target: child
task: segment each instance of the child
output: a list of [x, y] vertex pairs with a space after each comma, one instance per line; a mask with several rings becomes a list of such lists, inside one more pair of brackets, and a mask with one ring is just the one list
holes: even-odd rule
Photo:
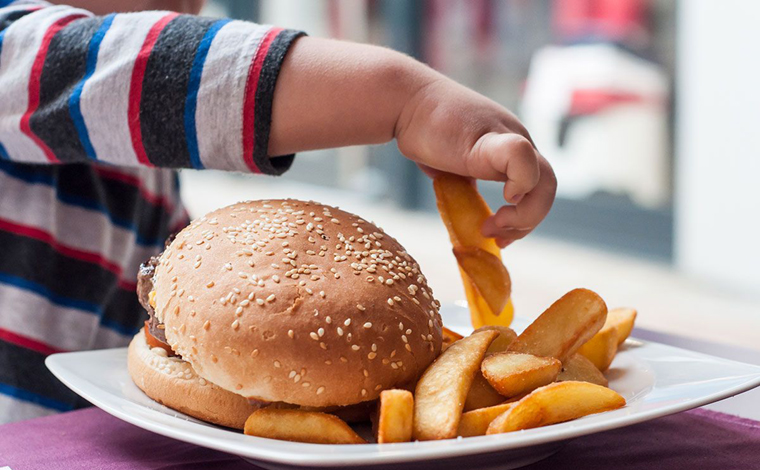
[[145, 319], [134, 292], [138, 264], [160, 251], [164, 240], [188, 221], [179, 199], [175, 168], [216, 169], [280, 175], [292, 165], [295, 151], [385, 142], [395, 138], [402, 153], [431, 174], [439, 170], [503, 183], [505, 204], [482, 227], [483, 234], [497, 238], [502, 247], [528, 234], [549, 212], [557, 185], [550, 167], [534, 148], [526, 130], [509, 111], [404, 55], [378, 47], [308, 37], [299, 32], [236, 21], [210, 19], [164, 11], [107, 14], [111, 11], [172, 7], [197, 14], [203, 1], [70, 0], [70, 7], [33, 0], [0, 0], [0, 423], [72, 409], [78, 400], [44, 368], [44, 358], [53, 352], [124, 346]]

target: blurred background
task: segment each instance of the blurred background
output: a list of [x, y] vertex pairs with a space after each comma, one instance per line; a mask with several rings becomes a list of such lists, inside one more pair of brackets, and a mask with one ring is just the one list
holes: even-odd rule
[[[553, 211], [533, 236], [506, 249], [503, 257], [512, 274], [516, 313], [531, 318], [567, 290], [581, 285], [598, 291], [612, 306], [628, 305], [640, 309], [640, 324], [667, 331], [757, 348], [760, 335], [760, 137], [760, 62], [758, 58], [760, 2], [747, 0], [331, 0], [209, 0], [204, 15], [225, 16], [303, 30], [311, 35], [384, 45], [409, 54], [513, 110], [520, 117], [557, 173], [559, 188]], [[391, 144], [300, 153], [291, 171], [279, 179], [224, 173], [183, 171], [184, 196], [193, 217], [236, 200], [269, 197], [307, 198], [335, 204], [374, 220], [399, 239], [420, 262], [440, 300], [448, 303], [464, 298], [446, 233], [437, 215], [431, 182]], [[479, 188], [494, 209], [501, 204], [500, 186], [482, 182]]]

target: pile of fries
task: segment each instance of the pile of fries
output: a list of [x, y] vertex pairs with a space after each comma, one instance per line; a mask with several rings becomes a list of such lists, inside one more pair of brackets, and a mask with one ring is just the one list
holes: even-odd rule
[[[555, 424], [623, 407], [626, 403], [624, 398], [609, 388], [604, 374], [634, 326], [636, 310], [625, 308], [609, 310], [601, 297], [587, 289], [574, 289], [555, 302], [518, 336], [509, 326], [512, 315], [510, 278], [493, 240], [481, 237], [479, 229], [490, 210], [469, 180], [447, 174], [434, 182], [442, 217], [449, 231], [464, 283], [475, 331], [465, 337], [444, 327], [443, 351], [410, 389], [383, 390], [378, 401], [376, 413], [372, 416], [374, 436], [377, 443], [394, 443], [415, 440], [435, 440], [505, 433]], [[264, 408], [253, 413], [246, 422], [245, 433], [249, 435], [311, 443], [344, 444], [367, 443], [346, 422], [332, 414], [312, 410]]]

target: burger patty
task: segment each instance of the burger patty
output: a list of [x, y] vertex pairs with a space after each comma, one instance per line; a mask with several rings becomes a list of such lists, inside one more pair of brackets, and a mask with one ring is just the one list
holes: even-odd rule
[[153, 256], [139, 267], [137, 279], [137, 294], [140, 303], [149, 315], [148, 328], [150, 334], [158, 341], [169, 347], [166, 339], [164, 327], [158, 320], [155, 315], [155, 311], [149, 300], [150, 292], [153, 292], [153, 279], [156, 268], [159, 262], [159, 256]]

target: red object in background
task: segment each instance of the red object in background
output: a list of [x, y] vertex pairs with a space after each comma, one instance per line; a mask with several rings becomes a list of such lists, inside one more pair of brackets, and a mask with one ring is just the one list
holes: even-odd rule
[[660, 104], [662, 100], [652, 97], [645, 97], [640, 94], [613, 90], [597, 89], [577, 89], [572, 92], [570, 108], [568, 112], [568, 116], [584, 116], [598, 113], [610, 107], [621, 104], [643, 103]]
[[569, 40], [592, 37], [623, 42], [627, 39], [647, 29], [646, 22], [649, 6], [649, 0], [555, 0], [553, 6], [553, 22], [556, 34], [562, 39]]

